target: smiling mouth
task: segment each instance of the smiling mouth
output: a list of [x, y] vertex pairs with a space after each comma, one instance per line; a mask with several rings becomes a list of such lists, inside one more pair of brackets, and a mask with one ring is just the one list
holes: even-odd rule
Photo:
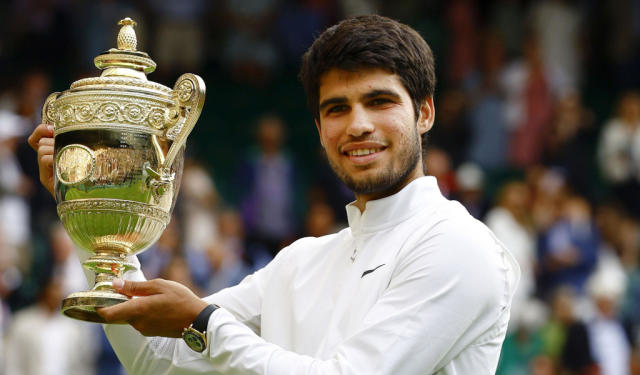
[[345, 152], [344, 153], [345, 155], [350, 156], [364, 156], [380, 152], [384, 149], [384, 147], [380, 147], [378, 148], [370, 148], [356, 149]]

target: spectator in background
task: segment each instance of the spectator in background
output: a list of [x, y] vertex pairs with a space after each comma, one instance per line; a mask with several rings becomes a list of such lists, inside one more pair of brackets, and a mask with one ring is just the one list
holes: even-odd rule
[[629, 216], [620, 215], [618, 220], [612, 221], [612, 226], [614, 236], [611, 242], [615, 246], [614, 249], [622, 254], [621, 258], [626, 270], [626, 286], [623, 297], [620, 304], [620, 317], [630, 336], [636, 362], [636, 366], [640, 365], [637, 361], [640, 361], [640, 269], [639, 264], [640, 254], [640, 222]]
[[49, 238], [52, 259], [53, 263], [51, 265], [54, 277], [61, 281], [62, 291], [65, 296], [78, 291], [87, 289], [88, 287], [82, 267], [78, 267], [79, 260], [75, 252], [76, 248], [63, 226], [59, 221], [51, 227]]
[[505, 49], [501, 39], [494, 31], [485, 31], [481, 40], [482, 45], [479, 69], [468, 77], [465, 83], [465, 88], [470, 98], [469, 115], [470, 137], [468, 150], [468, 158], [486, 170], [494, 170], [506, 167], [507, 163], [507, 156], [508, 132], [505, 113], [506, 109], [504, 94], [502, 91], [501, 82], [505, 73]]
[[565, 0], [544, 0], [533, 3], [530, 13], [531, 24], [540, 41], [541, 53], [546, 66], [553, 67], [562, 75], [570, 87], [578, 87], [582, 81], [582, 69], [581, 61], [582, 53], [580, 46], [582, 20], [578, 8], [573, 1]]
[[146, 0], [151, 11], [150, 17], [157, 23], [153, 48], [154, 56], [158, 65], [162, 67], [161, 71], [166, 75], [187, 71], [200, 71], [205, 57], [203, 47], [204, 43], [203, 20], [210, 2], [203, 0], [182, 0], [178, 1]]
[[[45, 65], [53, 69], [68, 69], [67, 63], [74, 52], [72, 43], [74, 32], [70, 18], [70, 3], [63, 1], [22, 0], [5, 2], [10, 4], [3, 9], [2, 25], [9, 29], [2, 30], [12, 36], [7, 39], [6, 51], [3, 47], [3, 55], [10, 56], [12, 60], [12, 67], [22, 68], [27, 63]], [[43, 56], [50, 57], [55, 56], [55, 58], [43, 59]], [[13, 74], [14, 70], [10, 69], [8, 74]]]
[[600, 238], [592, 218], [591, 208], [586, 200], [578, 196], [570, 196], [562, 202], [560, 217], [543, 235], [540, 253], [540, 261], [541, 269], [540, 280], [543, 291], [551, 291], [560, 286], [570, 285], [579, 295], [583, 295], [585, 291], [585, 284], [589, 276], [596, 266], [598, 251], [600, 243]]
[[593, 196], [593, 186], [590, 182], [594, 180], [592, 164], [594, 160], [587, 156], [591, 154], [591, 139], [593, 127], [593, 114], [587, 109], [583, 107], [579, 92], [570, 92], [556, 102], [554, 114], [550, 130], [546, 136], [543, 157], [543, 161], [545, 165], [561, 170], [566, 177], [568, 184], [579, 193], [588, 197]]
[[231, 0], [225, 0], [223, 8], [223, 19], [226, 23], [226, 34], [221, 53], [223, 65], [230, 71], [235, 80], [259, 86], [266, 84], [270, 81], [280, 62], [278, 51], [273, 39], [274, 27], [274, 16], [277, 12], [278, 0], [258, 0], [247, 2], [239, 2]]
[[446, 79], [449, 86], [454, 88], [459, 87], [465, 79], [472, 71], [476, 65], [477, 45], [476, 35], [477, 25], [477, 12], [475, 8], [475, 1], [465, 0], [454, 0], [447, 3], [445, 13], [448, 32], [450, 39], [448, 43], [448, 59]]
[[485, 219], [487, 225], [501, 242], [512, 252], [519, 264], [521, 271], [521, 279], [512, 303], [512, 312], [510, 320], [510, 331], [518, 328], [524, 316], [527, 312], [527, 307], [535, 292], [536, 252], [536, 239], [530, 210], [531, 196], [529, 188], [524, 182], [513, 181], [505, 184], [499, 192], [496, 206], [489, 211]]
[[545, 356], [540, 356], [533, 359], [530, 363], [530, 375], [556, 375], [556, 367], [554, 362], [549, 357]]
[[292, 159], [282, 148], [285, 135], [285, 127], [281, 118], [275, 115], [264, 115], [257, 121], [257, 151], [248, 158], [244, 160], [238, 171], [239, 180], [238, 187], [244, 190], [241, 206], [242, 215], [249, 242], [250, 257], [259, 257], [265, 252], [273, 256], [296, 232], [296, 221], [294, 215], [294, 206], [296, 190], [296, 169]]
[[640, 166], [640, 95], [636, 92], [627, 92], [619, 100], [616, 115], [606, 122], [600, 136], [598, 154], [601, 171], [606, 181], [611, 187], [614, 196], [636, 217], [640, 217]]
[[15, 111], [19, 116], [23, 118], [27, 127], [27, 131], [32, 131], [39, 122], [40, 124], [42, 106], [46, 97], [50, 91], [50, 78], [45, 72], [38, 70], [32, 70], [23, 75], [20, 80], [20, 84], [15, 105]]
[[[40, 184], [38, 180], [38, 169], [37, 162], [33, 157], [32, 151], [26, 141], [25, 137], [21, 137], [20, 141], [16, 150], [16, 157], [25, 174], [31, 182], [32, 188], [28, 195], [28, 202], [30, 206], [31, 228], [44, 236], [48, 235], [51, 223], [58, 220], [55, 210], [55, 201], [51, 200], [50, 194]], [[23, 124], [26, 128], [25, 133], [33, 130], [40, 121], [42, 106], [46, 97], [50, 93], [51, 79], [45, 72], [38, 70], [31, 70], [19, 78], [19, 87], [16, 93], [14, 111], [21, 117]]]
[[277, 39], [281, 48], [285, 63], [294, 66], [298, 64], [300, 56], [305, 52], [306, 48], [312, 44], [314, 36], [321, 32], [324, 28], [335, 20], [334, 9], [336, 4], [332, 1], [301, 0], [285, 1], [281, 6], [277, 15], [276, 25]]
[[263, 267], [268, 261], [268, 259], [255, 259], [253, 264], [250, 265], [245, 253], [245, 245], [244, 228], [241, 216], [237, 211], [230, 209], [226, 209], [220, 213], [218, 224], [219, 224], [219, 238], [217, 242], [210, 245], [207, 252], [207, 257], [210, 277], [207, 284], [206, 289], [208, 293], [213, 293], [225, 288], [235, 285], [241, 281], [244, 277], [255, 270]]
[[640, 252], [640, 223], [630, 215], [625, 212], [623, 208], [614, 203], [608, 202], [600, 204], [597, 208], [597, 214], [596, 218], [599, 230], [602, 235], [602, 248], [606, 251], [617, 256], [620, 260], [627, 271], [631, 273], [638, 269]]
[[220, 199], [212, 178], [202, 165], [189, 161], [185, 166], [182, 179], [180, 197], [177, 203], [177, 209], [182, 227], [184, 256], [189, 265], [194, 282], [202, 289], [206, 289], [210, 274], [210, 270], [207, 264], [207, 251], [209, 246], [219, 240], [217, 209]]
[[141, 269], [146, 277], [150, 279], [159, 277], [163, 270], [166, 268], [173, 257], [180, 254], [182, 250], [181, 246], [179, 222], [173, 216], [171, 220], [156, 243], [151, 247], [145, 251], [139, 254], [139, 258], [141, 265]]
[[547, 323], [542, 327], [540, 332], [543, 340], [543, 355], [548, 357], [555, 361], [559, 374], [574, 375], [599, 375], [599, 371], [593, 356], [586, 325], [575, 313], [575, 304], [574, 293], [571, 287], [561, 287], [553, 291], [550, 301], [551, 309], [551, 316]]
[[182, 178], [179, 202], [177, 202], [179, 211], [180, 221], [183, 225], [184, 237], [184, 245], [187, 251], [204, 252], [206, 246], [212, 242], [216, 241], [218, 236], [216, 211], [220, 201], [219, 195], [213, 180], [209, 172], [201, 165], [192, 161], [188, 161], [185, 166]]
[[[524, 312], [521, 317], [520, 323], [515, 330], [507, 334], [503, 347], [500, 360], [496, 374], [501, 375], [513, 375], [538, 374], [532, 369], [544, 366], [544, 361], [552, 361], [550, 357], [544, 354], [543, 347], [543, 338], [540, 330], [547, 318], [545, 309], [533, 308]], [[537, 305], [537, 307], [542, 307], [542, 305]], [[509, 324], [511, 328], [511, 320]]]
[[451, 158], [445, 150], [432, 146], [427, 149], [425, 157], [425, 164], [427, 167], [427, 175], [436, 177], [440, 190], [445, 197], [451, 197], [457, 189], [455, 172], [452, 168], [452, 163]]
[[523, 6], [523, 2], [518, 0], [499, 0], [494, 2], [489, 15], [490, 23], [496, 30], [505, 43], [507, 58], [517, 57], [521, 51], [524, 29], [521, 21], [525, 18]]
[[631, 345], [624, 328], [618, 319], [620, 303], [626, 286], [626, 277], [621, 265], [615, 257], [600, 261], [597, 270], [590, 278], [588, 282], [588, 293], [596, 308], [595, 316], [588, 323], [589, 340], [593, 355], [603, 374], [610, 375], [628, 375], [630, 370]]
[[561, 215], [561, 210], [568, 188], [563, 174], [552, 168], [534, 167], [527, 170], [526, 180], [531, 190], [532, 197], [531, 208], [535, 231], [539, 234], [546, 232], [558, 219]]
[[484, 172], [475, 164], [468, 162], [459, 166], [456, 171], [456, 177], [457, 190], [454, 196], [467, 210], [471, 215], [478, 219], [483, 218], [488, 208], [484, 188], [485, 179]]
[[61, 280], [52, 277], [41, 291], [36, 304], [17, 312], [14, 316], [7, 333], [6, 342], [11, 343], [7, 345], [6, 368], [6, 375], [90, 375], [94, 373], [93, 363], [95, 356], [94, 344], [96, 340], [92, 335], [88, 325], [68, 318], [59, 313], [60, 302], [63, 297], [63, 288]]
[[555, 98], [560, 96], [568, 88], [563, 76], [552, 67], [546, 66], [542, 55], [536, 34], [529, 34], [523, 44], [523, 57], [510, 65], [505, 73], [502, 84], [506, 94], [506, 109], [507, 123], [512, 132], [508, 149], [511, 166], [522, 168], [533, 166], [539, 162], [542, 154], [544, 136], [548, 132]]
[[[610, 0], [602, 2], [596, 2], [592, 5], [595, 15], [590, 30], [596, 35], [592, 35], [592, 45], [602, 47], [593, 49], [594, 58], [602, 59], [607, 73], [607, 79], [611, 80], [616, 89], [624, 89], [637, 88], [640, 84], [640, 71], [638, 67], [640, 60], [640, 27], [638, 29], [639, 5], [636, 1], [618, 0]], [[599, 31], [604, 27], [606, 32]]]
[[[148, 22], [133, 3], [109, 0], [97, 0], [95, 1], [75, 3], [72, 9], [74, 21], [74, 26], [83, 31], [77, 34], [77, 46], [79, 54], [76, 58], [75, 64], [82, 64], [80, 70], [86, 72], [91, 72], [95, 67], [93, 60], [95, 56], [114, 44], [114, 37], [118, 31], [117, 21], [127, 16], [137, 21], [136, 32], [139, 39], [139, 50], [148, 51], [152, 48], [152, 43], [147, 42], [146, 34]], [[165, 70], [162, 64], [158, 70]]]
[[4, 250], [0, 256], [0, 264], [18, 264], [21, 260], [22, 250], [26, 248], [31, 235], [30, 216], [30, 209], [27, 198], [33, 187], [28, 177], [24, 174], [16, 156], [16, 151], [20, 142], [29, 130], [26, 121], [21, 117], [9, 111], [0, 111], [0, 246]]
[[469, 130], [467, 110], [467, 99], [461, 90], [449, 90], [442, 93], [439, 98], [439, 109], [436, 115], [436, 120], [439, 127], [434, 128], [429, 138], [429, 142], [431, 146], [442, 150], [446, 150], [451, 163], [456, 166], [462, 163], [467, 157], [467, 149], [469, 137]]
[[319, 146], [315, 154], [316, 158], [316, 166], [312, 184], [307, 193], [308, 200], [312, 206], [314, 202], [324, 202], [330, 206], [335, 215], [336, 221], [345, 226], [347, 225], [347, 213], [344, 207], [354, 200], [354, 194], [336, 175], [330, 167], [327, 162], [325, 151]]
[[333, 233], [337, 232], [336, 228], [335, 215], [331, 206], [323, 202], [313, 202], [310, 206], [305, 222], [305, 235], [309, 236], [318, 237], [324, 236]]
[[187, 287], [197, 295], [202, 297], [203, 291], [194, 282], [190, 268], [189, 269], [189, 264], [182, 254], [174, 254], [166, 265], [161, 271], [159, 276], [163, 279], [175, 281]]

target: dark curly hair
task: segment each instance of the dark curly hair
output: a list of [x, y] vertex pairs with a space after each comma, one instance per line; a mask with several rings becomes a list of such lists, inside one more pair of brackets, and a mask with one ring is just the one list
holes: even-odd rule
[[[323, 74], [334, 68], [352, 71], [364, 68], [381, 68], [397, 74], [411, 98], [417, 121], [421, 104], [423, 100], [434, 95], [436, 82], [434, 57], [429, 45], [417, 32], [408, 26], [386, 17], [375, 15], [366, 15], [347, 19], [329, 28], [321, 34], [303, 56], [299, 77], [304, 87], [307, 97], [307, 103], [314, 117], [319, 120], [319, 82]], [[422, 140], [423, 153], [426, 147], [426, 132]]]

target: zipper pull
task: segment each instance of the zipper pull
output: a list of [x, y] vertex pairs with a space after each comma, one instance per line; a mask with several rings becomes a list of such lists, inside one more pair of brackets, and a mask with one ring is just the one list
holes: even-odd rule
[[352, 262], [353, 263], [354, 263], [356, 258], [357, 248], [354, 248], [353, 252], [350, 258]]

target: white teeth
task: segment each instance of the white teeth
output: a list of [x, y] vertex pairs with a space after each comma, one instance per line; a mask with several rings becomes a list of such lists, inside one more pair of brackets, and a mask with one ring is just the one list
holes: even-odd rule
[[355, 149], [357, 150], [352, 150], [348, 152], [348, 155], [353, 156], [363, 156], [371, 154], [376, 152], [380, 150], [381, 149]]

